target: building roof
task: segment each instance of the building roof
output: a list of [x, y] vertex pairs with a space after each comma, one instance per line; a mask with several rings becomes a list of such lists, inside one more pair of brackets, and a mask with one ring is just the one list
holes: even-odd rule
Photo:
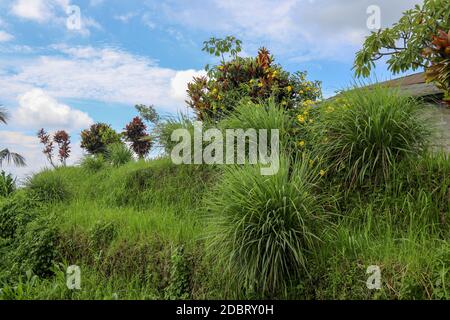
[[438, 89], [434, 84], [430, 83], [426, 83], [425, 73], [418, 73], [412, 75], [393, 80], [388, 81], [380, 83], [381, 85], [385, 85], [389, 87], [397, 87], [403, 92], [409, 95], [418, 97], [422, 97], [443, 94], [442, 90]]

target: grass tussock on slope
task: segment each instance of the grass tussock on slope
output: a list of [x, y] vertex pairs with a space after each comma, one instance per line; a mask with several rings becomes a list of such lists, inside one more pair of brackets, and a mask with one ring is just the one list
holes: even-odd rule
[[[218, 167], [206, 166], [176, 166], [168, 159], [134, 162], [119, 166], [110, 165], [100, 158], [89, 159], [81, 166], [42, 172], [31, 179], [26, 187], [0, 199], [0, 297], [6, 299], [177, 299], [255, 298], [320, 299], [450, 299], [450, 160], [448, 155], [431, 153], [427, 148], [426, 135], [411, 134], [399, 121], [415, 129], [424, 125], [412, 110], [400, 108], [405, 100], [390, 92], [368, 91], [362, 96], [347, 95], [344, 101], [325, 102], [316, 109], [306, 108], [294, 119], [279, 108], [280, 118], [289, 117], [290, 121], [282, 121], [291, 142], [298, 145], [295, 157], [283, 149], [281, 170], [274, 176], [261, 176], [257, 167], [245, 166]], [[74, 264], [80, 266], [82, 274], [82, 290], [69, 290], [66, 286], [66, 267]], [[366, 285], [368, 266], [381, 267], [381, 290], [369, 290]], [[258, 126], [260, 120], [265, 123], [266, 105], [238, 116], [253, 117], [242, 122]], [[380, 101], [396, 110], [378, 109], [373, 101]]]

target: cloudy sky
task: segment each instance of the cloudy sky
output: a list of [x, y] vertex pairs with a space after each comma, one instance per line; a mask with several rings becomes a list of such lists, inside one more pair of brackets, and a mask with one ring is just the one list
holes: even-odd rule
[[[161, 114], [170, 114], [187, 108], [184, 103], [186, 84], [193, 76], [201, 73], [205, 65], [215, 61], [201, 51], [203, 41], [212, 36], [234, 35], [243, 40], [245, 55], [254, 55], [261, 46], [269, 48], [281, 65], [290, 71], [307, 70], [311, 78], [323, 81], [323, 87], [326, 97], [350, 84], [353, 76], [351, 68], [354, 55], [370, 31], [367, 26], [367, 8], [372, 5], [380, 6], [382, 26], [389, 26], [398, 19], [403, 11], [423, 1], [417, 0], [187, 0], [0, 0], [0, 104], [7, 108], [10, 118], [8, 126], [0, 126], [0, 148], [7, 147], [27, 157], [28, 167], [24, 169], [2, 168], [22, 177], [45, 167], [45, 159], [34, 133], [43, 127], [50, 131], [64, 129], [70, 132], [73, 142], [73, 163], [82, 155], [79, 145], [79, 134], [82, 129], [97, 121], [110, 123], [116, 130], [121, 130], [135, 115], [134, 104], [154, 104]], [[383, 80], [392, 77], [380, 63], [374, 76]], [[73, 19], [76, 14], [75, 6], [80, 9], [81, 23]]]

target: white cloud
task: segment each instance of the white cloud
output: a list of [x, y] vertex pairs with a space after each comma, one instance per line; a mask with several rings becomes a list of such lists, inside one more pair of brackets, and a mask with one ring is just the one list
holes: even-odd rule
[[322, 59], [344, 61], [351, 61], [355, 52], [361, 45], [365, 36], [371, 32], [367, 27], [367, 8], [371, 5], [378, 5], [381, 9], [382, 26], [388, 26], [397, 21], [403, 11], [423, 2], [422, 0], [404, 0], [400, 1], [382, 0], [283, 0], [276, 1], [268, 0], [254, 0], [250, 1], [234, 0], [195, 1], [173, 0], [170, 4], [163, 3], [156, 7], [148, 6], [153, 14], [153, 19], [168, 20], [172, 21], [181, 27], [204, 31], [217, 36], [232, 34], [242, 39], [246, 48], [254, 52], [258, 47], [263, 45], [271, 49], [277, 56], [281, 55], [285, 58], [301, 61]]
[[85, 128], [92, 124], [93, 120], [85, 113], [78, 110], [73, 109], [67, 105], [58, 103], [56, 100], [40, 89], [34, 89], [18, 97], [19, 106], [15, 111], [13, 115], [12, 122], [15, 125], [37, 130], [40, 128], [47, 128], [64, 129], [68, 130]]
[[[57, 24], [57, 25], [66, 27], [66, 23], [70, 13], [66, 12], [71, 4], [71, 0], [15, 0], [11, 7], [11, 13], [20, 18], [37, 22], [38, 23], [46, 23], [51, 22]], [[90, 29], [102, 29], [99, 23], [94, 19], [83, 14], [81, 10], [81, 29], [66, 29], [70, 31], [78, 33], [84, 36], [90, 36]]]
[[[131, 54], [124, 51], [112, 48], [54, 46], [55, 54], [50, 56], [42, 56], [25, 60], [15, 60], [10, 63], [4, 60], [0, 66], [0, 98], [5, 99], [15, 97], [35, 88], [42, 88], [51, 96], [57, 98], [68, 98], [83, 99], [132, 105], [139, 103], [152, 104], [162, 108], [167, 112], [173, 112], [185, 106], [183, 93], [188, 87], [183, 88], [190, 75], [195, 75], [196, 71], [190, 70], [185, 72], [161, 67], [154, 61], [148, 58]], [[15, 70], [13, 74], [5, 70]]]
[[10, 34], [5, 31], [0, 30], [0, 42], [6, 42], [11, 40], [14, 39], [14, 36]]
[[114, 19], [121, 21], [123, 23], [127, 23], [133, 18], [137, 16], [137, 13], [133, 12], [131, 12], [124, 14], [120, 15], [116, 15], [115, 14]]
[[46, 1], [42, 0], [16, 0], [12, 6], [11, 11], [13, 14], [21, 18], [26, 19], [33, 20], [41, 23], [46, 21], [52, 17], [52, 9]]
[[206, 76], [206, 71], [187, 70], [185, 71], [181, 71], [177, 72], [175, 76], [171, 80], [171, 96], [175, 99], [179, 101], [183, 101], [187, 99], [187, 86], [189, 82], [191, 82], [194, 77]]

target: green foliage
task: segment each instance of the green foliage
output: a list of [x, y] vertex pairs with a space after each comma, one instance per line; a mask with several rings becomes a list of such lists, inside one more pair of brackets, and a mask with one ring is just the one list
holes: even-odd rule
[[180, 246], [175, 249], [172, 254], [171, 258], [170, 279], [169, 286], [165, 290], [165, 299], [176, 300], [184, 299], [183, 300], [189, 299], [189, 283], [190, 271], [189, 266], [187, 260], [185, 256], [184, 247]]
[[[99, 155], [93, 155], [85, 156], [82, 161], [81, 164], [82, 168], [89, 172], [94, 173], [98, 172], [105, 168], [107, 164], [105, 158], [102, 154], [97, 154]], [[111, 162], [113, 162], [112, 159]]]
[[412, 98], [400, 95], [397, 91], [376, 86], [369, 88], [358, 88], [344, 93], [338, 98], [320, 106], [321, 116], [314, 129], [316, 133], [315, 144], [315, 151], [324, 161], [330, 176], [338, 175], [348, 186], [353, 187], [368, 184], [376, 185], [388, 179], [394, 164], [407, 158], [416, 157], [423, 152], [427, 145], [429, 134], [423, 119], [420, 115], [420, 102]]
[[151, 148], [153, 144], [152, 139], [146, 131], [147, 127], [143, 122], [141, 118], [136, 117], [127, 125], [123, 134], [126, 140], [131, 143], [131, 147], [138, 157], [142, 159], [149, 153]]
[[0, 197], [7, 197], [11, 195], [16, 189], [15, 179], [13, 179], [11, 174], [7, 174], [3, 171], [1, 171], [0, 176]]
[[272, 176], [262, 176], [257, 167], [246, 166], [241, 168], [235, 167], [226, 169], [223, 177], [211, 199], [207, 200], [208, 208], [211, 213], [211, 225], [209, 249], [214, 261], [222, 266], [226, 272], [227, 279], [234, 285], [233, 289], [238, 292], [242, 290], [247, 293], [283, 297], [291, 281], [303, 278], [307, 272], [308, 262], [318, 242], [318, 227], [325, 224], [324, 213], [320, 200], [314, 193], [317, 173], [310, 169], [305, 160], [289, 164], [283, 160], [279, 173]]
[[[416, 70], [422, 67], [431, 68], [436, 77], [430, 77], [430, 81], [436, 81], [448, 91], [450, 87], [448, 73], [448, 59], [450, 56], [450, 50], [441, 52], [440, 50], [433, 52], [432, 48], [436, 48], [436, 38], [443, 32], [447, 33], [450, 29], [450, 19], [448, 13], [450, 9], [450, 3], [446, 0], [425, 0], [423, 5], [416, 5], [414, 9], [408, 10], [404, 13], [400, 20], [391, 27], [377, 32], [373, 32], [365, 41], [362, 50], [357, 53], [355, 60], [354, 67], [357, 76], [361, 76], [368, 77], [376, 61], [384, 57], [388, 57], [387, 63], [390, 71], [394, 74], [410, 70]], [[443, 66], [443, 71], [448, 75], [444, 77], [444, 73], [440, 73], [439, 65]], [[436, 72], [446, 79], [442, 82], [436, 74]]]
[[[306, 81], [307, 72], [299, 72], [291, 74], [275, 64], [273, 58], [267, 49], [263, 48], [258, 51], [258, 56], [254, 58], [241, 58], [236, 55], [229, 61], [222, 61], [219, 66], [211, 68], [208, 72], [208, 77], [198, 77], [188, 84], [188, 105], [193, 109], [200, 120], [208, 120], [217, 121], [230, 114], [243, 99], [250, 99], [255, 102], [271, 98], [285, 109], [291, 109], [296, 107], [304, 100], [316, 100], [321, 98], [320, 82]], [[217, 50], [209, 48], [213, 51]]]
[[[26, 165], [25, 160], [22, 156], [7, 149], [1, 149], [1, 146], [0, 149], [0, 167], [2, 166], [3, 162], [9, 163], [13, 162], [15, 166], [22, 167]], [[5, 109], [0, 107], [0, 123], [7, 124], [8, 116]]]
[[138, 112], [143, 119], [151, 123], [156, 124], [160, 121], [160, 117], [156, 111], [154, 106], [152, 105], [147, 106], [142, 104], [140, 105], [136, 105], [135, 107]]
[[39, 207], [36, 201], [28, 193], [19, 191], [4, 201], [0, 203], [0, 238], [7, 239], [15, 239], [20, 231], [20, 229], [24, 227], [36, 217], [39, 211]]
[[81, 133], [81, 147], [89, 153], [93, 155], [102, 154], [106, 152], [108, 145], [121, 142], [121, 135], [119, 134], [108, 125], [103, 123], [98, 123], [91, 126], [90, 129], [84, 130]]
[[60, 202], [68, 200], [70, 197], [70, 192], [66, 183], [64, 179], [54, 171], [46, 170], [29, 179], [27, 183], [27, 187], [36, 198], [43, 202], [48, 203]]
[[[129, 148], [124, 144], [122, 143], [114, 143], [116, 144], [112, 144], [107, 147], [106, 156], [106, 160], [114, 166], [117, 167], [124, 165], [132, 161], [133, 159], [133, 155]], [[97, 171], [99, 170], [95, 170], [93, 171]]]
[[26, 271], [30, 270], [35, 274], [42, 277], [50, 276], [52, 273], [53, 266], [57, 259], [58, 232], [55, 225], [55, 219], [49, 216], [41, 216], [26, 225], [23, 233], [18, 240], [18, 245], [14, 253], [14, 260], [16, 265], [20, 266], [20, 270]]
[[111, 222], [99, 221], [98, 220], [90, 230], [90, 242], [94, 248], [106, 248], [114, 239], [117, 235], [117, 226]]
[[217, 57], [221, 57], [223, 63], [225, 63], [225, 54], [229, 54], [231, 58], [235, 59], [242, 50], [242, 41], [238, 39], [233, 36], [228, 36], [224, 39], [217, 38], [211, 37], [208, 41], [204, 41], [204, 46], [202, 50], [208, 53]]
[[178, 143], [171, 140], [172, 133], [176, 130], [181, 129], [185, 129], [189, 131], [192, 138], [194, 131], [194, 121], [187, 116], [183, 114], [179, 114], [178, 117], [172, 117], [165, 120], [159, 123], [158, 124], [155, 129], [156, 134], [160, 146], [164, 151], [166, 155], [170, 155], [173, 149]]

